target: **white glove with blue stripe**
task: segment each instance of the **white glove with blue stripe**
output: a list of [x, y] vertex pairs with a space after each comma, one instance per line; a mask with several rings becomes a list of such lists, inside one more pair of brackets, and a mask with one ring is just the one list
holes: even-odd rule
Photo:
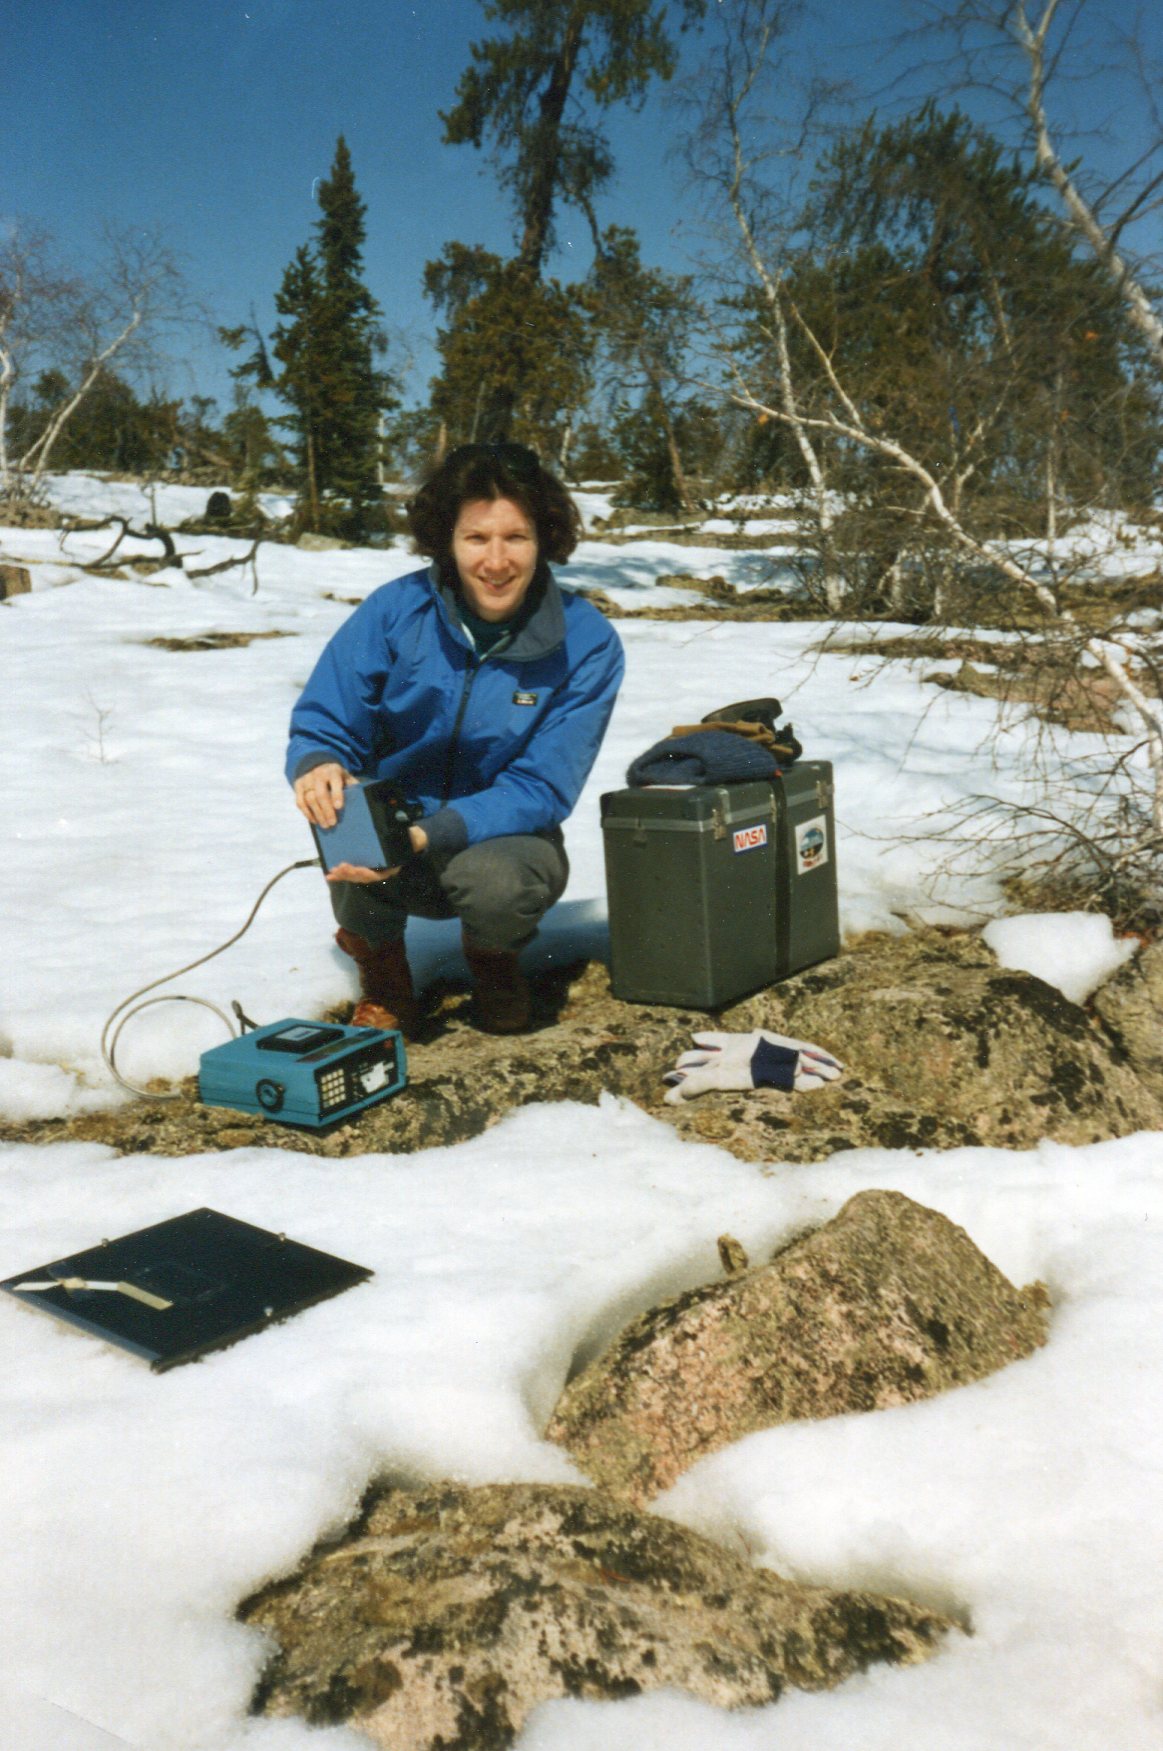
[[664, 1081], [670, 1085], [664, 1099], [674, 1105], [712, 1090], [747, 1090], [763, 1087], [799, 1092], [815, 1090], [840, 1077], [843, 1065], [820, 1047], [762, 1029], [744, 1034], [711, 1032], [694, 1033], [692, 1037], [698, 1049], [684, 1053], [673, 1070], [665, 1074]]

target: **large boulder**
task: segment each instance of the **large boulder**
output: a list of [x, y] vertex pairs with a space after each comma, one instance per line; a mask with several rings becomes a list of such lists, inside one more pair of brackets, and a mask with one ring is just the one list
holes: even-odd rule
[[674, 1522], [641, 1514], [585, 1488], [523, 1484], [468, 1488], [447, 1483], [420, 1490], [388, 1489], [377, 1495], [343, 1542], [316, 1551], [300, 1572], [244, 1602], [239, 1616], [269, 1633], [278, 1647], [255, 1695], [257, 1711], [302, 1716], [315, 1725], [347, 1722], [390, 1751], [496, 1751], [511, 1744], [533, 1707], [553, 1697], [618, 1698], [669, 1685], [724, 1708], [771, 1703], [786, 1685], [811, 1691], [830, 1687], [875, 1662], [912, 1663], [929, 1657], [950, 1621], [908, 1602], [867, 1593], [801, 1587], [761, 1570]]
[[1096, 992], [1092, 1000], [1093, 1006], [1125, 1061], [1156, 1099], [1163, 1101], [1163, 940], [1146, 947]]
[[661, 1303], [630, 1324], [608, 1350], [568, 1385], [546, 1430], [597, 1483], [638, 1506], [668, 1487], [695, 1461], [756, 1430], [795, 1420], [902, 1405], [981, 1378], [1031, 1352], [1044, 1341], [1046, 1296], [1040, 1285], [1017, 1291], [954, 1222], [898, 1193], [868, 1190], [852, 1198], [832, 1221], [786, 1246], [771, 1262]]

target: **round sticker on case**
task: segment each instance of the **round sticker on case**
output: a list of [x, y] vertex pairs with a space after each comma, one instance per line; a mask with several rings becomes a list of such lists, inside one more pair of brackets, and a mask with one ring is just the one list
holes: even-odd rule
[[825, 815], [820, 815], [798, 826], [796, 830], [796, 853], [797, 875], [824, 865], [828, 860], [827, 827]]

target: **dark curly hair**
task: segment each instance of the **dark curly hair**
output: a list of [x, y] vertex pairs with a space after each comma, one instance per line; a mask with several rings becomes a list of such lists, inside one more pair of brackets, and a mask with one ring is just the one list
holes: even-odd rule
[[562, 563], [569, 558], [582, 534], [580, 514], [560, 480], [542, 465], [535, 452], [520, 444], [507, 443], [467, 444], [454, 449], [429, 473], [407, 506], [408, 526], [418, 551], [435, 559], [442, 568], [452, 567], [452, 535], [462, 506], [476, 500], [508, 499], [518, 504], [535, 526], [540, 560]]

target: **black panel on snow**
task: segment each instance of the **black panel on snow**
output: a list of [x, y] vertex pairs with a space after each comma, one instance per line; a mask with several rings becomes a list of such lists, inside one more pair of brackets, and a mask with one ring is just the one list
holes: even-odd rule
[[208, 1208], [201, 1208], [0, 1281], [0, 1290], [148, 1360], [159, 1372], [223, 1347], [369, 1278], [370, 1270]]

